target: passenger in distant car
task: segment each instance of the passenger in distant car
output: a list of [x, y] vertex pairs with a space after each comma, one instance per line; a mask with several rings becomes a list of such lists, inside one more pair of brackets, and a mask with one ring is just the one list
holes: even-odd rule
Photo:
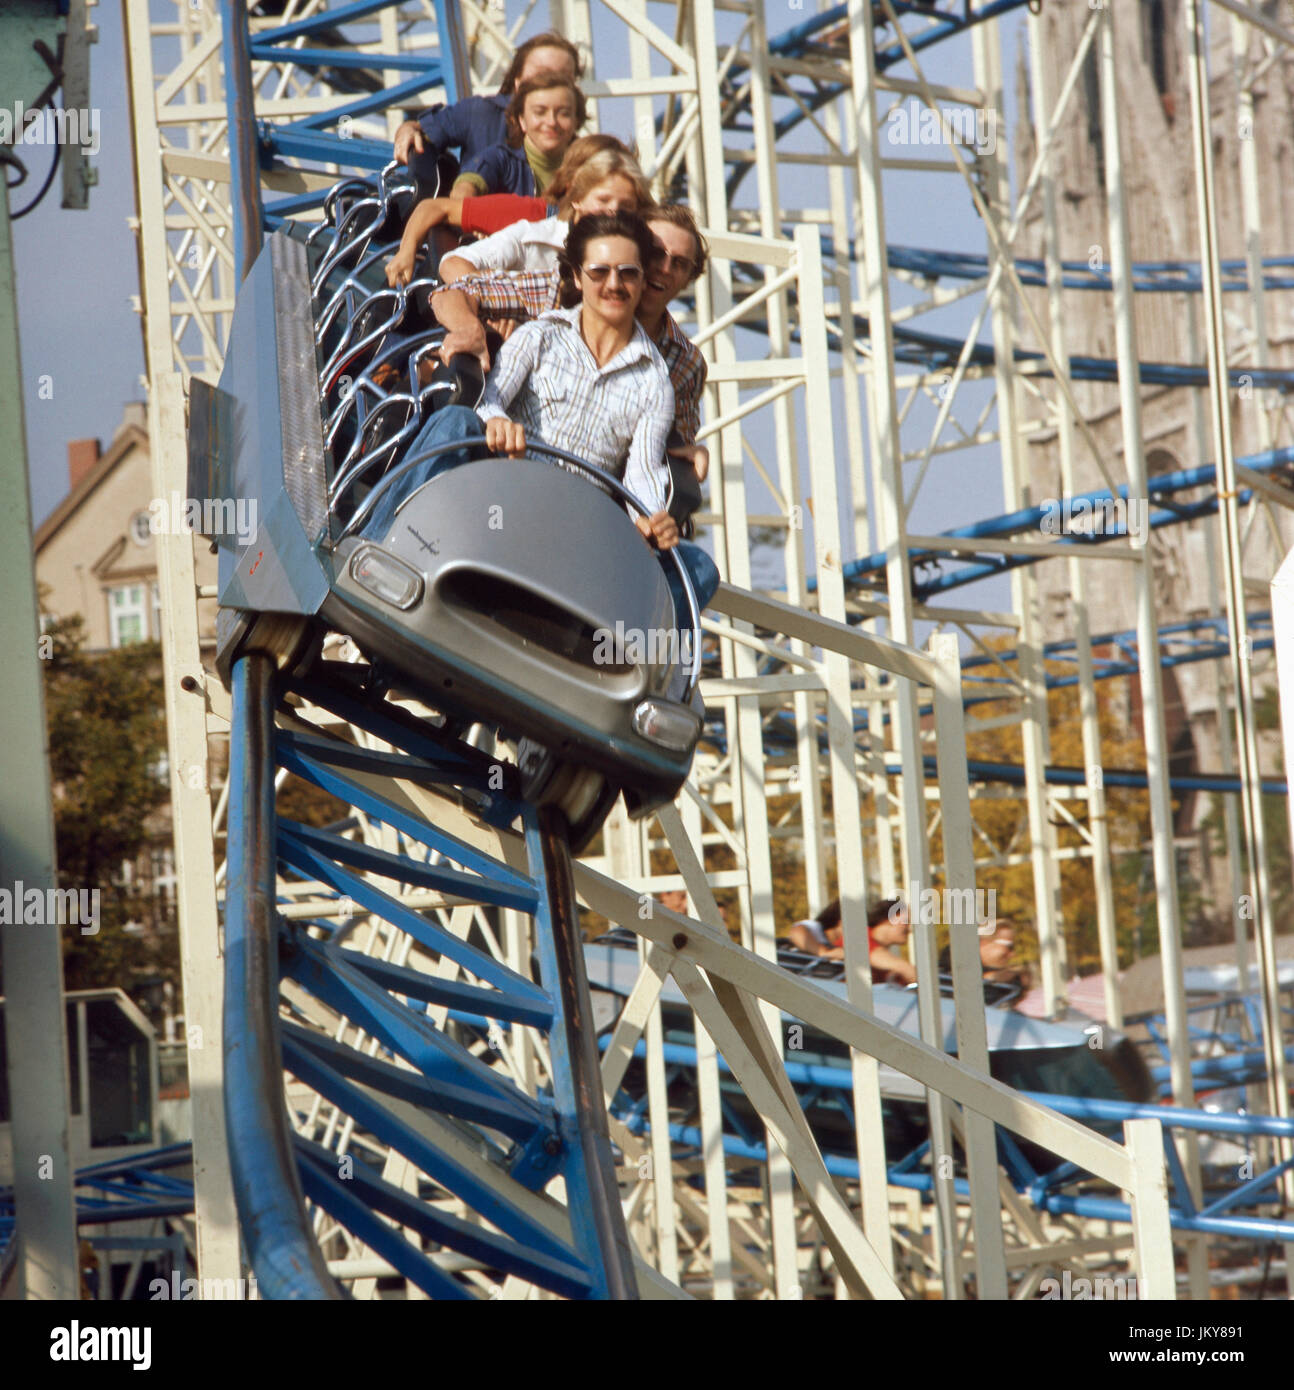
[[[982, 978], [986, 982], [1018, 985], [1023, 991], [1030, 987], [1029, 972], [1024, 967], [1011, 965], [1011, 958], [1014, 952], [1016, 935], [1014, 923], [1005, 917], [986, 924], [987, 929], [980, 932], [978, 939]], [[940, 954], [939, 965], [941, 973], [951, 973], [951, 943]]]
[[507, 109], [519, 85], [546, 72], [577, 82], [583, 70], [577, 49], [566, 38], [550, 30], [523, 43], [517, 50], [496, 96], [470, 96], [448, 106], [423, 113], [417, 120], [405, 121], [395, 133], [393, 157], [417, 172], [439, 151], [458, 149], [464, 164], [493, 146], [507, 142]]
[[910, 933], [910, 924], [907, 906], [899, 899], [882, 899], [874, 905], [868, 914], [868, 952], [873, 981], [907, 984], [915, 983], [917, 978], [916, 969], [897, 949], [906, 944]]
[[840, 900], [837, 898], [820, 911], [817, 916], [799, 920], [792, 924], [786, 934], [786, 938], [797, 949], [807, 954], [834, 959], [844, 959], [843, 931]]

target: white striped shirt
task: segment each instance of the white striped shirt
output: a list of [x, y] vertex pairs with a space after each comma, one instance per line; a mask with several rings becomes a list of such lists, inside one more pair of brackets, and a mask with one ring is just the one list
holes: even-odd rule
[[516, 328], [495, 359], [478, 413], [483, 421], [507, 416], [522, 425], [528, 439], [567, 451], [610, 472], [653, 513], [666, 509], [669, 478], [663, 455], [675, 412], [673, 391], [665, 363], [648, 336], [636, 321], [630, 343], [601, 368], [580, 333], [581, 304], [566, 310], [553, 310]]

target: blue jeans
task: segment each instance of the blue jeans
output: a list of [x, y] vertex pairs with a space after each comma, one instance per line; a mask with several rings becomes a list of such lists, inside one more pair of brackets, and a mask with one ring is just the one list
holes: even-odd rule
[[433, 477], [469, 460], [473, 451], [469, 446], [472, 442], [484, 439], [484, 426], [475, 411], [465, 406], [448, 406], [433, 414], [408, 448], [406, 457], [412, 458], [424, 450], [439, 445], [461, 442], [465, 447], [419, 463], [383, 494], [376, 508], [362, 529], [364, 535], [379, 541], [388, 535], [394, 522], [396, 511], [401, 501]]
[[[719, 572], [712, 558], [696, 544], [688, 541], [678, 541], [677, 551], [691, 582], [697, 601], [699, 611], [706, 608], [717, 590], [720, 580]], [[685, 607], [682, 586], [674, 562], [664, 558], [663, 564], [668, 585], [674, 600], [676, 610], [681, 620], [685, 618]]]
[[[362, 528], [364, 535], [379, 541], [389, 534], [400, 502], [432, 478], [469, 460], [473, 452], [471, 444], [484, 439], [484, 427], [476, 411], [464, 406], [448, 406], [434, 413], [409, 447], [406, 457], [414, 457], [425, 449], [458, 442], [465, 446], [417, 464], [394, 486], [384, 493], [373, 513]], [[719, 573], [711, 557], [692, 542], [679, 541], [678, 551], [691, 580], [700, 609], [705, 609], [719, 585]], [[665, 558], [663, 566], [676, 609], [682, 618], [684, 611], [682, 585], [673, 562]]]

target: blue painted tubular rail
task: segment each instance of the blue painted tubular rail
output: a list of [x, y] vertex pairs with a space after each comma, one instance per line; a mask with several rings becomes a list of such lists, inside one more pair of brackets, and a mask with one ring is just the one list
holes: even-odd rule
[[[188, 1177], [174, 1175], [170, 1170], [192, 1164], [192, 1145], [184, 1142], [77, 1169], [75, 1186], [77, 1226], [93, 1227], [125, 1222], [191, 1215], [194, 1209], [193, 1183]], [[0, 1187], [0, 1270], [4, 1265], [16, 1228], [15, 1194], [11, 1185]]]
[[[494, 774], [514, 772], [438, 729], [324, 678], [302, 683], [274, 677], [269, 659], [253, 653], [234, 665], [229, 891], [226, 908], [226, 1107], [240, 1221], [261, 1291], [266, 1298], [338, 1298], [318, 1232], [337, 1258], [359, 1244], [432, 1298], [472, 1299], [510, 1275], [570, 1299], [637, 1297], [601, 1097], [561, 813], [537, 812]], [[276, 769], [339, 798], [406, 848], [399, 854], [324, 828], [276, 817], [271, 795]], [[403, 787], [458, 794], [490, 825], [523, 827], [526, 867], [518, 870], [425, 820]], [[530, 916], [541, 984], [515, 969], [491, 949], [490, 916], [502, 909]], [[533, 1029], [550, 1061], [548, 1085], [530, 1095], [503, 1066], [505, 1030]], [[291, 716], [291, 729], [273, 729], [275, 704], [289, 696], [326, 711], [392, 749], [365, 748]], [[317, 902], [339, 904], [341, 916], [286, 919], [274, 900], [276, 868], [280, 884], [299, 881]], [[457, 934], [435, 912], [406, 902], [410, 890], [480, 909], [479, 929]], [[367, 953], [357, 945], [356, 917], [386, 923], [386, 941], [407, 937], [407, 960]], [[565, 1183], [566, 1207], [539, 1195], [557, 1177]], [[412, 1191], [391, 1177], [405, 1162], [420, 1175]], [[283, 1071], [294, 1078], [292, 1113], [283, 1104]]]
[[[1294, 1121], [1243, 1113], [1227, 1113], [1051, 1093], [1025, 1091], [1026, 1098], [1119, 1136], [1124, 1121], [1150, 1117], [1161, 1121], [1170, 1183], [1170, 1218], [1174, 1231], [1204, 1233], [1258, 1243], [1294, 1240], [1294, 1219], [1284, 1213], [1277, 1186], [1292, 1163], [1277, 1163], [1257, 1170], [1252, 1156], [1254, 1140], [1294, 1134]], [[1117, 1193], [1093, 1188], [1090, 1176], [1069, 1162], [1057, 1162], [999, 1128], [997, 1132], [999, 1160], [1013, 1186], [1039, 1210], [1100, 1220], [1130, 1222], [1131, 1208]], [[786, 1072], [806, 1113], [839, 1115], [841, 1135], [853, 1131], [850, 1066], [827, 1060], [814, 1063], [786, 1062]], [[1245, 1179], [1234, 1180], [1235, 1163], [1206, 1165], [1204, 1194], [1198, 1204], [1191, 1195], [1177, 1143], [1185, 1132], [1232, 1141], [1249, 1155]], [[745, 1123], [726, 1098], [736, 1093], [727, 1064], [719, 1058], [724, 1117], [723, 1149], [731, 1164], [767, 1162], [767, 1150], [760, 1127]], [[925, 1138], [887, 1156], [887, 1182], [933, 1197], [935, 1178], [929, 1167], [929, 1140]], [[665, 1043], [666, 1083], [675, 1096], [695, 1077], [696, 1053], [691, 1043]], [[832, 1176], [854, 1182], [860, 1181], [858, 1158], [818, 1129], [825, 1165]], [[676, 1158], [684, 1160], [703, 1149], [701, 1131], [679, 1107], [680, 1120], [670, 1122], [669, 1131]], [[620, 1091], [612, 1111], [636, 1135], [650, 1134], [645, 1098]], [[960, 1175], [954, 1179], [958, 1195], [969, 1198], [969, 1186]], [[646, 1049], [640, 1041], [633, 1056], [642, 1060]]]

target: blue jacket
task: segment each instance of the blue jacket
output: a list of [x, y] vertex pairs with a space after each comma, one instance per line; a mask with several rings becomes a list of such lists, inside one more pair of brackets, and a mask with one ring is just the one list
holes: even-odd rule
[[473, 174], [485, 180], [487, 193], [506, 193], [529, 197], [538, 196], [540, 192], [523, 147], [515, 147], [500, 143], [486, 150], [474, 158], [463, 162], [459, 175]]
[[459, 149], [462, 166], [492, 147], [507, 142], [506, 112], [512, 97], [498, 94], [491, 96], [472, 96], [419, 117], [421, 128], [432, 144], [442, 149]]

